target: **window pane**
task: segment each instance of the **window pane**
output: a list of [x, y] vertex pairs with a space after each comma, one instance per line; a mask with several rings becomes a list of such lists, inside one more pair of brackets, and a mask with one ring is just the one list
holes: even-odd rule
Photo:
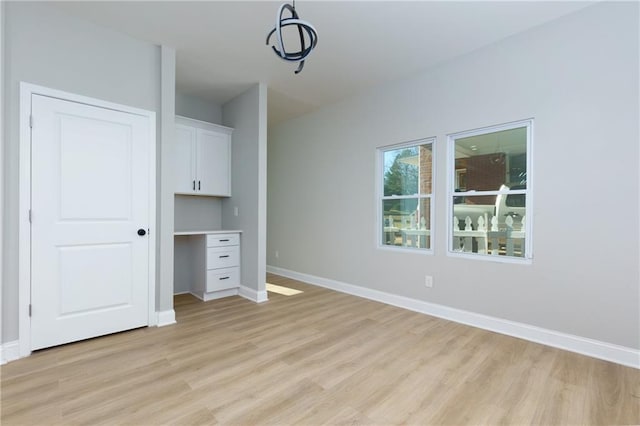
[[430, 220], [431, 214], [430, 207], [430, 199], [426, 198], [411, 198], [409, 199], [388, 199], [382, 201], [383, 217], [382, 243], [385, 245], [421, 248], [430, 248]]
[[454, 204], [453, 209], [454, 218], [458, 219], [462, 230], [465, 226], [465, 221], [468, 216], [471, 219], [473, 228], [476, 229], [479, 217], [483, 217], [484, 223], [490, 223], [491, 218], [494, 217], [496, 196], [472, 196], [462, 197], [454, 196], [453, 199]]
[[453, 236], [452, 247], [454, 251], [473, 253], [519, 257], [524, 257], [526, 230], [524, 225], [526, 221], [525, 214], [526, 194], [502, 194], [497, 196], [479, 196], [453, 197]]
[[526, 163], [527, 127], [522, 127], [513, 129], [495, 132], [470, 137], [455, 139], [455, 172], [454, 179], [456, 191], [493, 191], [510, 188], [514, 190], [516, 185], [522, 189], [526, 189], [527, 176]]
[[384, 187], [384, 196], [401, 195], [430, 194], [432, 189], [432, 149], [431, 144], [423, 144], [386, 151], [383, 152], [384, 172], [383, 181]]

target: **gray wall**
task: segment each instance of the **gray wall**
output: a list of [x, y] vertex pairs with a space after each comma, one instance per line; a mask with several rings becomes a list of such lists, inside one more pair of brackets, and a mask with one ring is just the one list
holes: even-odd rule
[[[208, 197], [175, 195], [175, 231], [202, 230], [216, 230], [222, 228], [222, 218], [221, 214], [222, 204], [222, 199], [217, 197]], [[222, 124], [222, 107], [215, 103], [201, 99], [197, 97], [186, 95], [177, 92], [175, 96], [176, 104], [176, 114], [181, 116], [217, 124]]]
[[3, 145], [5, 150], [4, 167], [4, 202], [3, 275], [2, 342], [13, 341], [18, 339], [18, 201], [19, 189], [18, 176], [19, 140], [19, 82], [23, 81], [87, 96], [154, 111], [159, 115], [160, 107], [160, 51], [158, 47], [71, 17], [44, 3], [18, 2], [5, 2], [6, 26], [5, 96], [7, 137]]
[[187, 95], [180, 92], [175, 92], [175, 104], [176, 114], [186, 117], [216, 124], [220, 124], [222, 119], [222, 107], [217, 104], [192, 95]]
[[[222, 199], [217, 197], [175, 195], [175, 203], [174, 226], [175, 231], [206, 230], [215, 230], [222, 229]], [[175, 97], [176, 114], [181, 116], [217, 124], [222, 124], [222, 107], [215, 103], [196, 97], [176, 92]], [[192, 247], [189, 243], [189, 237], [176, 237], [174, 249], [174, 294], [188, 292], [195, 277], [191, 269]]]
[[[217, 230], [222, 229], [222, 202], [220, 198], [212, 197], [197, 196], [175, 195], [175, 231], [212, 230]], [[185, 236], [175, 237], [174, 256], [174, 269], [173, 274], [174, 284], [173, 288], [175, 294], [188, 292], [191, 284], [195, 278], [191, 260], [194, 255], [193, 250], [193, 244], [189, 242], [188, 237]]]
[[[266, 269], [266, 156], [267, 142], [266, 138], [267, 124], [266, 108], [267, 94], [266, 86], [258, 84], [223, 106], [223, 125], [234, 128], [232, 148], [232, 197], [222, 201], [222, 225], [227, 229], [239, 229], [243, 231], [241, 242], [241, 277], [243, 285], [257, 291], [265, 291]], [[234, 207], [238, 207], [239, 215], [234, 217]]]
[[217, 230], [222, 229], [222, 203], [221, 198], [200, 196], [175, 195], [175, 231], [212, 230]]
[[196, 252], [196, 249], [201, 247], [193, 241], [191, 236], [176, 236], [174, 239], [175, 243], [174, 258], [174, 285], [173, 290], [174, 294], [187, 293], [191, 291], [191, 288], [196, 276], [193, 266], [193, 260], [194, 256], [203, 255]]
[[[294, 271], [629, 347], [640, 348], [638, 212], [639, 200], [638, 3], [603, 3], [456, 59], [426, 73], [388, 85], [269, 129], [268, 264]], [[454, 258], [446, 255], [446, 134], [533, 117], [535, 121], [533, 171], [534, 197], [533, 265], [520, 265]], [[392, 252], [376, 248], [375, 147], [436, 135], [435, 212], [435, 254], [431, 255]], [[434, 288], [424, 287], [424, 275], [434, 276]]]

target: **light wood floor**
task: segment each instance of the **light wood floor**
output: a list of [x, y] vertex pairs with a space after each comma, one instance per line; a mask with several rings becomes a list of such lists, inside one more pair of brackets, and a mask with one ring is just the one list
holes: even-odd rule
[[640, 424], [640, 371], [335, 292], [270, 275], [271, 283], [304, 290], [301, 294], [289, 297], [271, 293], [269, 302], [258, 305], [238, 297], [203, 303], [186, 294], [176, 298], [177, 325], [161, 328], [146, 328], [45, 350], [2, 367], [2, 424], [126, 424], [135, 425], [168, 424], [306, 425], [329, 424], [410, 424], [415, 425], [520, 424]]

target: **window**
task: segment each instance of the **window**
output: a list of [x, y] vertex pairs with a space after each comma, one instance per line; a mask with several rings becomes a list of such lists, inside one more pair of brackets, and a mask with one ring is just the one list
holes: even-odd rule
[[518, 122], [448, 135], [449, 166], [448, 171], [449, 191], [448, 198], [450, 223], [449, 228], [449, 252], [457, 255], [495, 259], [531, 259], [531, 154], [532, 120]]
[[430, 250], [431, 244], [433, 166], [433, 138], [431, 138], [378, 149], [378, 177], [379, 187], [378, 240], [380, 246], [419, 250]]

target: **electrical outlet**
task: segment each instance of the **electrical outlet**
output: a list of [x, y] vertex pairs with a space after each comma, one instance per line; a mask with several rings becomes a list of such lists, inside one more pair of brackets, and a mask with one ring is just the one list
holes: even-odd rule
[[239, 210], [237, 206], [235, 206], [234, 209], [234, 216], [236, 216], [237, 217], [239, 213]]
[[433, 277], [429, 275], [425, 275], [425, 286], [428, 288], [432, 288], [433, 286]]
[[279, 258], [279, 251], [276, 250], [275, 253], [275, 257], [276, 259]]

